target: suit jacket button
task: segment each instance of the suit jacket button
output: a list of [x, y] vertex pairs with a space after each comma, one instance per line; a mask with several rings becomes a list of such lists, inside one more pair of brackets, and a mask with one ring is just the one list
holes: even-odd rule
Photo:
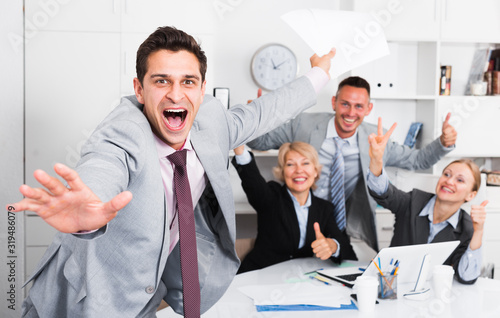
[[156, 289], [152, 286], [148, 286], [149, 287], [146, 287], [145, 291], [147, 292], [145, 293], [152, 294], [155, 290]]

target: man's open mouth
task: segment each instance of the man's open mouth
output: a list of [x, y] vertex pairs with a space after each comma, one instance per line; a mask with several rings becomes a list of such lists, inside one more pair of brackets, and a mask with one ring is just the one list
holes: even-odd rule
[[183, 109], [169, 109], [163, 111], [163, 114], [167, 121], [169, 126], [170, 126], [174, 128], [179, 127], [183, 124], [185, 119], [187, 115], [187, 111]]

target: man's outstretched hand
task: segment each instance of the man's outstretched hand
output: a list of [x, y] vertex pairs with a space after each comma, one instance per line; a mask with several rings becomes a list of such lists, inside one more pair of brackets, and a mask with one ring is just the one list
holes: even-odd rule
[[310, 59], [311, 67], [315, 67], [316, 66], [322, 68], [328, 75], [329, 77], [329, 72], [331, 65], [331, 59], [335, 56], [336, 52], [336, 48], [332, 48], [330, 52], [322, 56], [321, 57], [316, 54], [313, 55]]
[[7, 209], [12, 212], [17, 212], [27, 210], [34, 211], [51, 226], [61, 232], [69, 233], [73, 233], [98, 229], [105, 225], [116, 216], [118, 211], [125, 207], [132, 200], [132, 193], [128, 191], [124, 191], [116, 196], [108, 202], [104, 203], [83, 183], [76, 171], [62, 164], [56, 164], [54, 167], [55, 172], [67, 182], [68, 188], [59, 179], [52, 177], [42, 170], [35, 170], [34, 175], [35, 179], [45, 188], [33, 188], [26, 185], [22, 185], [19, 190], [24, 195], [24, 199], [16, 203], [7, 205]]

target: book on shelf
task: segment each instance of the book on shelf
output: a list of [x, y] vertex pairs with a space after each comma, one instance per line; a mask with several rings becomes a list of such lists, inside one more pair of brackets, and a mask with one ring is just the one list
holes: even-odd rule
[[[489, 95], [500, 95], [500, 49], [496, 49], [491, 52], [488, 71], [484, 74], [489, 78], [491, 78], [491, 82], [490, 91]], [[489, 81], [487, 85], [490, 85]]]
[[440, 87], [439, 94], [442, 95], [450, 95], [451, 91], [451, 68], [453, 68], [449, 65], [445, 65], [441, 66]]
[[[476, 83], [488, 82], [489, 80], [487, 73], [490, 66], [491, 55], [493, 48], [489, 47], [487, 48], [483, 48], [477, 49], [472, 60], [472, 62], [469, 74], [469, 79], [465, 88], [464, 95], [473, 95], [472, 92], [471, 86]], [[486, 87], [492, 88], [488, 83]], [[488, 88], [486, 92], [487, 95]]]

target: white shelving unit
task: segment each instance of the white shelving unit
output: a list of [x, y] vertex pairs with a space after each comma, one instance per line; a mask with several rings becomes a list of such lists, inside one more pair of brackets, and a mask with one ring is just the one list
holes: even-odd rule
[[[374, 18], [382, 21], [392, 54], [372, 64], [352, 71], [352, 75], [358, 75], [368, 79], [372, 87], [372, 96], [376, 103], [374, 108], [385, 107], [387, 125], [392, 124], [390, 108], [396, 113], [405, 112], [403, 125], [398, 125], [401, 134], [405, 134], [411, 121], [418, 121], [424, 124], [417, 148], [429, 143], [441, 134], [442, 123], [447, 113], [452, 112], [451, 122], [458, 131], [457, 148], [427, 172], [437, 177], [445, 165], [454, 159], [466, 157], [480, 161], [484, 158], [500, 161], [500, 126], [497, 122], [500, 118], [500, 96], [469, 96], [465, 94], [473, 56], [477, 49], [488, 47], [500, 47], [500, 2], [492, 0], [480, 0], [473, 3], [465, 0], [423, 0], [418, 2], [410, 0], [356, 0], [350, 4], [353, 11], [370, 12]], [[495, 229], [500, 226], [500, 191], [493, 187], [485, 187], [483, 197], [490, 200], [487, 210], [488, 216], [485, 227], [484, 248], [484, 263], [494, 262], [498, 271], [500, 267], [500, 259], [497, 252], [500, 247], [500, 238]], [[377, 226], [380, 246], [387, 246], [390, 241], [393, 218], [388, 210], [377, 210]], [[438, 90], [441, 65], [452, 65], [451, 88], [451, 96], [440, 96]], [[407, 174], [408, 181], [412, 180], [412, 176]]]

